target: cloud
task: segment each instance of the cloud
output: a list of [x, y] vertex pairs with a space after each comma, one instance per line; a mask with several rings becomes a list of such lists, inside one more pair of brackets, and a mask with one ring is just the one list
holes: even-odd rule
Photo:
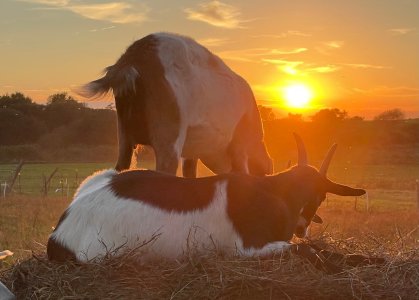
[[313, 35], [296, 30], [289, 30], [287, 31], [282, 33], [276, 34], [266, 34], [254, 35], [253, 38], [269, 38], [280, 39], [292, 36], [294, 36], [309, 37]]
[[197, 42], [206, 46], [207, 47], [215, 47], [223, 45], [229, 42], [230, 42], [230, 40], [226, 38], [204, 38], [202, 39], [198, 39]]
[[412, 32], [416, 31], [416, 28], [395, 28], [393, 29], [389, 29], [388, 32], [389, 32], [393, 35], [405, 35]]
[[88, 31], [92, 32], [95, 32], [108, 30], [116, 28], [116, 26], [107, 26], [109, 27], [97, 28], [95, 28]]
[[345, 63], [341, 64], [341, 65], [350, 67], [358, 69], [391, 69], [391, 67], [387, 66], [376, 65], [368, 64], [362, 64], [360, 63], [356, 64], [350, 63], [352, 64]]
[[282, 59], [264, 59], [261, 61], [268, 63], [276, 65], [281, 71], [287, 74], [292, 75], [304, 75], [312, 73], [331, 73], [336, 71], [340, 69], [341, 67], [337, 65], [328, 64], [330, 65], [324, 65], [308, 64], [302, 61], [290, 61]]
[[320, 53], [326, 55], [330, 55], [331, 53], [331, 51], [339, 49], [343, 47], [344, 45], [344, 41], [336, 40], [332, 40], [334, 41], [330, 41], [322, 42], [320, 46], [317, 46], [315, 49]]
[[67, 5], [70, 1], [71, 0], [19, 0], [17, 1], [26, 2], [40, 4], [42, 4], [54, 6], [63, 6]]
[[384, 86], [377, 86], [370, 89], [364, 89], [354, 88], [353, 91], [359, 93], [365, 94], [369, 94], [382, 97], [418, 97], [419, 95], [419, 88], [415, 87], [398, 86], [394, 87]]
[[135, 2], [118, 2], [96, 3], [89, 3], [89, 1], [54, 0], [20, 0], [20, 1], [39, 4], [49, 6], [45, 8], [36, 8], [39, 9], [53, 9], [70, 11], [86, 18], [95, 20], [106, 21], [113, 23], [127, 24], [128, 23], [139, 23], [145, 21], [150, 10], [147, 5]]
[[339, 70], [342, 68], [336, 65], [326, 65], [324, 66], [318, 66], [310, 68], [305, 69], [306, 72], [311, 73], [331, 73]]
[[343, 47], [344, 43], [344, 41], [327, 41], [329, 42], [324, 42], [323, 44], [328, 47], [334, 49], [338, 49], [342, 47]]
[[237, 50], [225, 51], [218, 53], [222, 57], [234, 60], [254, 62], [259, 62], [261, 61], [260, 57], [274, 57], [280, 55], [289, 55], [301, 53], [307, 51], [308, 49], [303, 47], [297, 48], [286, 49], [268, 48], [264, 48], [253, 48]]
[[296, 68], [304, 64], [304, 62], [300, 61], [289, 61], [281, 59], [262, 59], [262, 61], [267, 63], [276, 65], [281, 71], [290, 75], [295, 75], [299, 73], [301, 72]]
[[187, 8], [184, 10], [187, 14], [187, 18], [190, 20], [201, 21], [217, 27], [221, 27], [230, 29], [239, 28], [243, 28], [242, 23], [244, 22], [239, 19], [240, 13], [238, 9], [233, 6], [226, 4], [216, 0], [211, 1], [199, 4], [198, 8], [194, 9], [190, 8]]
[[279, 55], [286, 54], [295, 54], [304, 52], [308, 50], [307, 48], [301, 47], [300, 48], [296, 48], [287, 50], [276, 49], [272, 49], [268, 54], [276, 55], [277, 54], [281, 54]]

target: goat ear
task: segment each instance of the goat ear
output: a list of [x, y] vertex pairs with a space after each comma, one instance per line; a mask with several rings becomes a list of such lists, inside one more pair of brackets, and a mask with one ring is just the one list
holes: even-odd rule
[[326, 181], [328, 181], [327, 186], [327, 192], [342, 196], [359, 196], [363, 195], [367, 192], [363, 189], [352, 188], [348, 186], [335, 183], [329, 180]]
[[322, 224], [323, 222], [322, 218], [316, 214], [315, 214], [312, 219], [312, 222], [319, 224]]

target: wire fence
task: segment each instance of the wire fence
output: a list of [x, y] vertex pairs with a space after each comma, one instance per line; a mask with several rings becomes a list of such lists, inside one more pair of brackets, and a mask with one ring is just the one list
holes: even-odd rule
[[[0, 165], [0, 187], [1, 197], [7, 197], [11, 195], [55, 196], [62, 196], [71, 197], [75, 192], [82, 181], [88, 176], [98, 170], [109, 168], [112, 164], [104, 163], [96, 163], [74, 164], [24, 164], [20, 171], [16, 172], [17, 165]], [[11, 178], [16, 177], [14, 181]]]

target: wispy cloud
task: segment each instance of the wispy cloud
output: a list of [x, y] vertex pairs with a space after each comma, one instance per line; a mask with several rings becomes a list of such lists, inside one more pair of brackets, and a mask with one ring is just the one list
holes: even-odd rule
[[330, 73], [338, 71], [341, 67], [337, 65], [329, 64], [331, 65], [320, 66], [316, 66], [310, 67], [305, 69], [305, 72], [310, 73]]
[[358, 69], [390, 69], [392, 68], [388, 66], [376, 65], [369, 64], [357, 63], [342, 63], [341, 65], [350, 67]]
[[277, 34], [266, 34], [254, 35], [253, 38], [267, 38], [280, 39], [292, 36], [309, 37], [313, 35], [296, 30], [288, 30], [288, 31]]
[[339, 48], [343, 47], [344, 43], [344, 41], [327, 41], [329, 42], [324, 42], [323, 44], [328, 47], [331, 48], [335, 49], [339, 49]]
[[295, 75], [299, 73], [301, 71], [297, 68], [305, 63], [302, 61], [290, 61], [282, 59], [262, 59], [263, 62], [276, 65], [281, 71], [290, 75]]
[[321, 65], [306, 63], [302, 61], [292, 61], [281, 59], [263, 59], [263, 62], [276, 65], [278, 69], [287, 74], [292, 75], [306, 75], [312, 73], [332, 73], [342, 68], [337, 65], [330, 64], [326, 65]]
[[273, 58], [284, 55], [289, 55], [298, 54], [307, 51], [308, 49], [303, 47], [297, 48], [286, 49], [270, 48], [266, 48], [260, 47], [262, 48], [253, 48], [236, 50], [224, 51], [219, 53], [220, 56], [226, 59], [236, 60], [241, 61], [255, 62], [259, 62], [264, 59]]
[[413, 32], [417, 30], [416, 28], [392, 28], [394, 29], [389, 29], [388, 32], [393, 35], [405, 35], [409, 33]]
[[393, 87], [385, 86], [377, 86], [370, 89], [362, 89], [356, 88], [352, 90], [357, 93], [368, 94], [374, 95], [382, 97], [418, 97], [419, 95], [419, 88], [415, 87], [397, 86]]
[[116, 26], [107, 26], [109, 27], [97, 28], [95, 28], [88, 31], [92, 32], [95, 32], [108, 30], [116, 28]]
[[331, 41], [322, 42], [319, 46], [318, 45], [315, 49], [320, 53], [326, 55], [330, 55], [334, 49], [335, 50], [342, 48], [344, 45], [344, 41], [337, 40], [333, 40]]
[[70, 1], [71, 0], [19, 0], [17, 1], [23, 2], [27, 2], [31, 3], [42, 4], [54, 6], [63, 6], [67, 5]]
[[201, 21], [217, 27], [229, 28], [230, 29], [239, 28], [243, 28], [242, 24], [243, 22], [240, 18], [241, 13], [237, 8], [231, 5], [227, 4], [221, 2], [216, 0], [211, 1], [199, 4], [197, 8], [187, 8], [183, 11], [185, 11], [189, 20]]
[[120, 1], [116, 2], [96, 3], [89, 1], [56, 0], [19, 0], [19, 1], [39, 4], [47, 7], [40, 7], [36, 9], [53, 9], [70, 11], [86, 18], [95, 20], [106, 21], [113, 23], [118, 23], [122, 24], [131, 23], [139, 23], [145, 21], [150, 10], [146, 4], [136, 2]]
[[201, 44], [205, 45], [207, 47], [217, 47], [225, 44], [229, 42], [230, 42], [230, 40], [226, 38], [205, 38], [201, 39], [196, 40]]

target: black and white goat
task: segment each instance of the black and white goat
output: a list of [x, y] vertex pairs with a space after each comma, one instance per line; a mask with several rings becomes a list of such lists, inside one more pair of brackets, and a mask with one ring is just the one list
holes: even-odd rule
[[272, 176], [260, 177], [242, 174], [227, 174], [201, 178], [182, 178], [156, 172], [143, 170], [134, 170], [118, 173], [114, 169], [97, 173], [84, 181], [77, 192], [73, 201], [61, 217], [58, 224], [49, 239], [47, 249], [48, 257], [52, 260], [76, 259], [83, 262], [112, 253], [116, 256], [139, 245], [157, 235], [155, 240], [145, 246], [142, 259], [146, 260], [155, 257], [176, 258], [186, 251], [190, 242], [199, 247], [207, 247], [214, 244], [220, 249], [227, 252], [236, 252], [240, 255], [263, 255], [289, 248], [289, 241], [299, 225], [305, 230], [325, 196], [327, 192], [345, 196], [359, 196], [366, 192], [362, 189], [356, 189], [333, 182], [326, 178], [326, 172], [335, 148], [335, 145], [329, 151], [319, 171], [308, 164], [304, 146], [300, 138], [296, 135], [299, 157], [297, 165], [285, 171]]
[[255, 175], [272, 174], [272, 162], [264, 146], [262, 125], [254, 96], [247, 82], [232, 70], [217, 56], [191, 38], [169, 33], [155, 33], [147, 36], [133, 43], [114, 65], [107, 67], [105, 76], [86, 85], [78, 92], [87, 97], [93, 97], [113, 90], [117, 110], [119, 153], [118, 160], [115, 168], [119, 171], [129, 168], [134, 147], [138, 144], [149, 145], [154, 149], [156, 157], [156, 170], [175, 175], [181, 157], [183, 160], [183, 176], [188, 177], [196, 177], [197, 158], [216, 174], [238, 172]]

